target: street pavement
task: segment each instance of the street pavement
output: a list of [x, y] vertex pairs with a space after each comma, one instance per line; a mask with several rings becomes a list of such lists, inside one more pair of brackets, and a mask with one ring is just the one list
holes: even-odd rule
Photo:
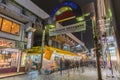
[[[49, 75], [41, 75], [36, 71], [29, 72], [28, 74], [21, 75], [10, 77], [0, 79], [1, 80], [98, 80], [97, 77], [97, 69], [95, 68], [84, 68], [86, 67], [77, 69], [73, 68], [75, 69], [63, 70], [62, 74], [62, 76], [60, 72], [56, 72]], [[106, 70], [104, 69], [100, 70], [102, 71], [102, 79], [105, 80], [120, 80], [116, 78], [116, 75], [114, 78], [110, 77], [106, 77]]]

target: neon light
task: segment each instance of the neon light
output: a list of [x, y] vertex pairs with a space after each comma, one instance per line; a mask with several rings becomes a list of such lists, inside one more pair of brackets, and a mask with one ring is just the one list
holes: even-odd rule
[[72, 9], [77, 10], [78, 9], [78, 5], [73, 2], [69, 1], [66, 1], [56, 7], [52, 12], [51, 15], [52, 18], [55, 14], [61, 7], [66, 6], [70, 6]]

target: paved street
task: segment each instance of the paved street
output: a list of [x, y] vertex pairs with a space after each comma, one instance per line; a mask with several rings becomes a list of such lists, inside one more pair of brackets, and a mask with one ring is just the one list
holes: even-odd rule
[[[77, 70], [77, 69], [64, 70], [62, 75], [61, 76], [60, 72], [58, 72], [48, 75], [39, 75], [37, 71], [31, 72], [28, 74], [22, 75], [11, 77], [0, 79], [1, 80], [97, 80], [97, 72], [95, 68], [84, 68], [84, 72], [83, 73], [81, 68]], [[113, 78], [106, 78], [106, 75], [105, 70], [102, 69], [102, 72], [103, 80], [120, 80], [115, 78], [117, 77]]]

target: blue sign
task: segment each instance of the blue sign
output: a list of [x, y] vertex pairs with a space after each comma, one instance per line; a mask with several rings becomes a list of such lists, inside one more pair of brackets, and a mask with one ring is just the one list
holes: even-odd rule
[[61, 7], [66, 6], [70, 6], [72, 9], [77, 10], [78, 9], [78, 5], [73, 2], [69, 1], [66, 1], [56, 7], [52, 12], [51, 15], [52, 18], [55, 14]]

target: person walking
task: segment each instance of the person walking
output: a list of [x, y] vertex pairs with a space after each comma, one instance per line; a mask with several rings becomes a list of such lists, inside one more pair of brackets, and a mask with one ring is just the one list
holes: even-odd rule
[[63, 63], [62, 57], [60, 60], [60, 74], [62, 75]]

